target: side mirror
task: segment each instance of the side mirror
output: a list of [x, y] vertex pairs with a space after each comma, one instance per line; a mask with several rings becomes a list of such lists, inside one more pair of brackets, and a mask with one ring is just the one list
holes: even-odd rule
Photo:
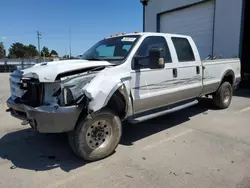
[[136, 69], [135, 70], [139, 69], [143, 66], [145, 65], [142, 64], [142, 60], [148, 59], [148, 56], [135, 56], [133, 59], [132, 69]]
[[163, 50], [162, 48], [152, 48], [151, 50], [150, 48], [149, 55], [149, 60], [150, 68], [153, 69], [161, 69], [165, 67], [165, 63], [164, 59]]

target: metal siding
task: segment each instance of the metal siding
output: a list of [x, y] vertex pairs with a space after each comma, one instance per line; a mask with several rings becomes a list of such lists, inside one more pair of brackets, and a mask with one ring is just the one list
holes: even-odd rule
[[148, 32], [156, 32], [156, 21], [157, 23], [156, 15], [159, 13], [181, 7], [203, 1], [201, 0], [149, 0], [149, 2], [147, 6], [145, 8], [145, 31]]
[[207, 2], [187, 8], [168, 13], [160, 15], [160, 32], [167, 33], [171, 33], [189, 35], [193, 38], [197, 46], [200, 53], [202, 60], [209, 55], [212, 55], [213, 41], [213, 31], [214, 15], [214, 11], [215, 1], [207, 1]]
[[214, 53], [217, 57], [226, 58], [230, 58], [239, 55], [240, 45], [241, 26], [242, 10], [242, 0], [218, 0], [216, 1], [215, 26], [214, 47]]
[[[239, 54], [240, 48], [239, 49], [240, 43], [240, 37], [242, 10], [242, 0], [216, 0], [215, 22], [214, 31], [214, 40], [213, 38], [214, 46], [214, 51], [213, 55], [224, 57], [226, 58], [235, 56]], [[157, 26], [157, 14], [174, 9], [182, 7], [199, 2], [202, 2], [202, 0], [150, 0], [146, 7], [145, 14], [145, 32], [156, 32]], [[201, 15], [197, 15], [198, 18]]]

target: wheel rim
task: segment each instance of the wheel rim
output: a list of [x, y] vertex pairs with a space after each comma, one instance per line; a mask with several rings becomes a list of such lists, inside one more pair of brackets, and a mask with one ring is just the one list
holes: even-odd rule
[[226, 88], [224, 91], [223, 95], [223, 99], [224, 103], [228, 103], [229, 102], [231, 97], [229, 88]]
[[90, 125], [86, 133], [86, 140], [89, 147], [93, 149], [99, 148], [106, 147], [109, 142], [110, 142], [112, 135], [112, 129], [111, 125], [108, 121], [102, 120], [100, 120], [95, 122], [91, 125]]

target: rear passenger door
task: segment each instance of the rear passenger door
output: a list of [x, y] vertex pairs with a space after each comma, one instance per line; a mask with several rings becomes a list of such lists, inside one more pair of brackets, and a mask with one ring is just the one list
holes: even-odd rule
[[201, 61], [199, 55], [200, 54], [194, 54], [194, 48], [197, 52], [197, 50], [196, 46], [191, 38], [177, 37], [171, 37], [171, 39], [175, 48], [177, 56], [178, 66], [178, 87], [179, 91], [178, 93], [179, 101], [181, 101], [198, 97], [200, 95], [202, 88], [202, 70]]

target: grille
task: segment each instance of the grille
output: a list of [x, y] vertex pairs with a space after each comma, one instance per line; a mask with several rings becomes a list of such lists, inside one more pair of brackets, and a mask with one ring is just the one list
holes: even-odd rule
[[43, 88], [41, 83], [38, 83], [33, 80], [29, 82], [26, 83], [24, 88], [24, 83], [21, 82], [21, 77], [22, 79], [23, 72], [19, 71], [16, 71], [12, 73], [10, 77], [10, 82], [11, 98], [16, 102], [28, 105], [34, 107], [41, 105], [43, 98], [42, 100], [43, 94]]
[[20, 71], [17, 71], [13, 72], [10, 76], [10, 85], [11, 97], [14, 101], [17, 98], [21, 98], [26, 92], [25, 90], [21, 89], [22, 84], [21, 82], [21, 78], [23, 74], [24, 73]]

